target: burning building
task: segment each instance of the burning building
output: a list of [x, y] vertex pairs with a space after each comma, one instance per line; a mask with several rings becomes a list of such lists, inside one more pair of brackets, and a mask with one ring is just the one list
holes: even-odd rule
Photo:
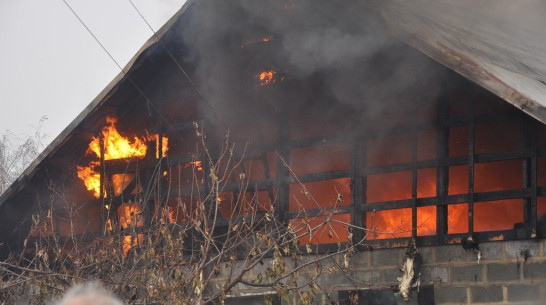
[[[229, 173], [217, 198], [221, 220], [273, 212], [290, 228], [299, 228], [328, 220], [330, 226], [299, 238], [300, 246], [312, 245], [323, 253], [354, 240], [366, 240], [347, 268], [350, 276], [323, 276], [322, 285], [331, 286], [331, 298], [363, 304], [398, 304], [404, 275], [400, 270], [413, 246], [422, 258], [420, 269], [414, 269], [421, 287], [410, 300], [414, 304], [469, 304], [480, 303], [527, 304], [546, 300], [546, 256], [544, 246], [546, 230], [546, 37], [534, 31], [509, 32], [497, 27], [498, 15], [464, 10], [467, 5], [400, 1], [333, 3], [325, 1], [267, 1], [259, 5], [249, 1], [190, 1], [141, 49], [124, 70], [44, 152], [0, 198], [2, 255], [22, 247], [30, 230], [32, 213], [46, 202], [53, 204], [52, 221], [40, 232], [66, 238], [71, 235], [100, 234], [116, 229], [145, 228], [155, 216], [172, 225], [190, 220], [202, 202], [193, 195], [206, 189], [220, 172]], [[253, 302], [254, 298], [236, 297], [264, 292], [238, 286], [229, 291], [232, 300]], [[127, 234], [123, 253], [138, 247], [144, 233]], [[238, 162], [220, 162], [225, 151]]]

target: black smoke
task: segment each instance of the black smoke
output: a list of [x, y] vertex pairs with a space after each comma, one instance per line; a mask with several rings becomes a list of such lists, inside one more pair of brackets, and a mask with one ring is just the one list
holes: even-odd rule
[[[179, 28], [185, 49], [185, 61], [193, 67], [192, 76], [209, 104], [213, 107], [216, 113], [236, 115], [241, 112], [259, 112], [262, 106], [269, 109], [282, 103], [301, 106], [340, 103], [361, 110], [373, 117], [403, 100], [409, 91], [428, 86], [438, 79], [437, 64], [393, 37], [383, 25], [380, 7], [369, 5], [362, 1], [336, 1], [296, 0], [292, 1], [266, 0], [262, 1], [242, 0], [225, 1], [203, 0], [195, 3], [184, 15], [184, 25]], [[261, 71], [277, 71], [275, 84], [268, 86], [260, 86], [257, 77]], [[271, 37], [270, 41], [242, 45], [264, 37]]]

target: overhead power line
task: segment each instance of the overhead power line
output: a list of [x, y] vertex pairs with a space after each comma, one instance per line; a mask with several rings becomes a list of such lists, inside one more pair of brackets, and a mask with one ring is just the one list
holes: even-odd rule
[[213, 110], [212, 106], [208, 103], [204, 96], [198, 87], [191, 78], [186, 72], [180, 63], [160, 38], [156, 32], [147, 20], [136, 6], [132, 0], [128, 0], [131, 5], [153, 33], [154, 36], [161, 45], [165, 50], [176, 65], [199, 95], [207, 106]]
[[[169, 126], [184, 143], [186, 141], [177, 133], [175, 128], [169, 122], [161, 113], [144, 92], [135, 82], [125, 70], [112, 55], [108, 50], [75, 11], [66, 0], [62, 0], [72, 13], [84, 27], [88, 32], [100, 46], [103, 50], [108, 56], [127, 78], [136, 90], [143, 96], [146, 101], [148, 107], [152, 107], [155, 112], [157, 113], [161, 120]], [[179, 63], [174, 56], [170, 51], [163, 43], [151, 26], [140, 12], [136, 7], [133, 2], [129, 0], [129, 1], [154, 34], [154, 35], [168, 53], [171, 58], [197, 92], [201, 97], [203, 102], [214, 111], [212, 107], [206, 101], [200, 91], [192, 80]]]
[[66, 0], [62, 0], [69, 9], [84, 27], [105, 52], [110, 58], [124, 74], [126, 74], [124, 70], [111, 54], [100, 41], [94, 34], [81, 18], [79, 16], [68, 3]]

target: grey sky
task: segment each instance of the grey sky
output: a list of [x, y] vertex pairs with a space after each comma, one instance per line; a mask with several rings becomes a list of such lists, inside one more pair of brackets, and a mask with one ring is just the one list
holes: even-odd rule
[[[0, 52], [0, 136], [8, 130], [18, 135], [31, 134], [42, 116], [47, 116], [48, 120], [44, 124], [43, 131], [48, 135], [47, 142], [53, 140], [92, 100], [120, 71], [69, 10], [62, 0], [0, 0], [0, 40], [2, 45]], [[66, 0], [118, 62], [123, 66], [153, 34], [133, 8], [128, 0]], [[185, 0], [132, 0], [154, 29], [159, 29], [184, 4]]]

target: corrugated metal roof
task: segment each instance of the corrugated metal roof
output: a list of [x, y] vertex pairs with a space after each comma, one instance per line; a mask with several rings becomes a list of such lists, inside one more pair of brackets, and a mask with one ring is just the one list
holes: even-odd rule
[[494, 93], [535, 118], [546, 123], [546, 2], [539, 0], [518, 1], [500, 0], [433, 0], [387, 0], [380, 3], [383, 16], [390, 30], [399, 38], [445, 65]]

